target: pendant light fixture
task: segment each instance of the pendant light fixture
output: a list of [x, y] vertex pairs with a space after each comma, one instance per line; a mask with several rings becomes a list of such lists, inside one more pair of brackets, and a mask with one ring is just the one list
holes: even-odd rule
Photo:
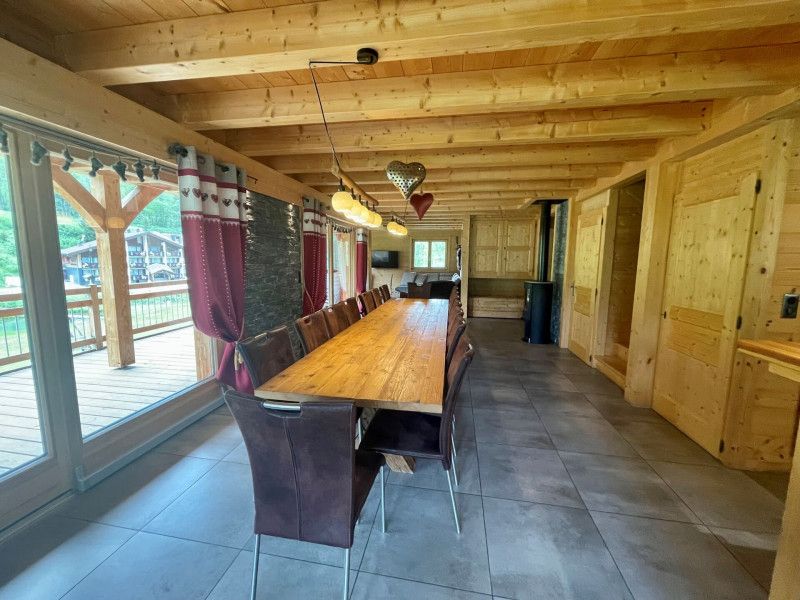
[[348, 214], [353, 205], [353, 199], [350, 193], [347, 192], [343, 184], [341, 179], [340, 179], [338, 191], [333, 196], [331, 201], [332, 207], [334, 210], [342, 214]]

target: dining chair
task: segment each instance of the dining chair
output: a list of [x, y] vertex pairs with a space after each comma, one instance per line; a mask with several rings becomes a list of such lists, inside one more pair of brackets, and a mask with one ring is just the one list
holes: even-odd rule
[[344, 330], [349, 326], [349, 321], [344, 304], [341, 302], [331, 306], [322, 309], [323, 316], [324, 316], [330, 338], [332, 338]]
[[382, 529], [385, 533], [384, 457], [380, 454], [354, 448], [353, 437], [356, 425], [356, 408], [353, 402], [330, 402], [284, 403], [265, 400], [236, 391], [227, 391], [224, 396], [243, 437], [251, 468], [255, 509], [254, 529], [255, 537], [251, 599], [256, 599], [261, 536], [266, 535], [342, 548], [345, 552], [343, 599], [347, 600], [349, 592], [350, 554], [354, 536], [354, 528], [376, 478], [380, 479]]
[[461, 530], [450, 471], [452, 464], [452, 422], [457, 397], [465, 374], [475, 351], [462, 334], [446, 376], [441, 416], [417, 412], [380, 409], [376, 412], [363, 437], [360, 448], [377, 452], [440, 460], [447, 476], [457, 533], [461, 534]]
[[463, 317], [448, 324], [446, 335], [446, 354], [445, 369], [448, 369], [459, 342], [466, 329], [466, 322]]
[[454, 285], [450, 293], [449, 297], [449, 301], [451, 306], [456, 303], [460, 304], [460, 292], [458, 286]]
[[325, 318], [321, 312], [316, 312], [300, 318], [295, 321], [299, 333], [304, 353], [308, 354], [330, 339], [326, 323]]
[[383, 284], [379, 289], [384, 301], [385, 302], [391, 299], [391, 292], [388, 284]]
[[430, 299], [449, 299], [451, 293], [454, 288], [454, 283], [449, 280], [434, 281], [430, 282]]
[[295, 357], [287, 326], [281, 326], [236, 343], [236, 350], [247, 370], [254, 388], [258, 387], [269, 380], [295, 362]]
[[375, 310], [376, 306], [374, 298], [370, 291], [366, 291], [358, 295], [358, 299], [361, 306], [361, 311], [364, 316]]
[[408, 283], [408, 288], [407, 297], [409, 298], [430, 299], [431, 282], [427, 282], [420, 285], [412, 283]]
[[355, 323], [361, 318], [361, 314], [358, 307], [358, 303], [356, 298], [352, 297], [344, 300], [342, 303], [344, 306], [349, 326]]
[[384, 302], [384, 300], [379, 290], [380, 289], [375, 288], [370, 291], [372, 295], [375, 302], [376, 307], [382, 305]]

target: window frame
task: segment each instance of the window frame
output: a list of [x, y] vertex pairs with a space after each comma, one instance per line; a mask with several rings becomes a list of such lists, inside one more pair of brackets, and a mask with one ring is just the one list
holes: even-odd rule
[[[449, 239], [432, 238], [430, 239], [411, 239], [411, 269], [414, 271], [448, 271], [448, 263]], [[441, 242], [445, 245], [445, 264], [441, 267], [434, 267], [431, 265], [432, 261], [432, 244]], [[416, 243], [423, 243], [427, 244], [428, 250], [428, 264], [424, 267], [420, 267], [416, 266]]]

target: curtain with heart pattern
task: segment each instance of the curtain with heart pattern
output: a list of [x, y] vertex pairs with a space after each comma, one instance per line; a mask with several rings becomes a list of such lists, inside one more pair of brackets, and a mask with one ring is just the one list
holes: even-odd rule
[[323, 308], [327, 295], [327, 218], [324, 204], [315, 199], [303, 198], [303, 247], [304, 281], [303, 316], [308, 315]]
[[360, 294], [364, 292], [367, 286], [367, 244], [369, 233], [365, 228], [356, 228], [356, 293]]
[[246, 369], [237, 369], [235, 363], [235, 342], [244, 337], [245, 280], [246, 246], [248, 223], [246, 192], [246, 173], [233, 164], [216, 162], [212, 156], [197, 153], [194, 147], [186, 147], [185, 156], [178, 155], [178, 183], [180, 191], [181, 218], [190, 304], [195, 327], [204, 334], [227, 343], [217, 374], [218, 380], [239, 390], [252, 392], [253, 388]]

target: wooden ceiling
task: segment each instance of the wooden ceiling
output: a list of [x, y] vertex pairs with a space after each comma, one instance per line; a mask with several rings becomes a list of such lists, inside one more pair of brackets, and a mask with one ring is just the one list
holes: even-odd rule
[[800, 0], [609, 0], [605, 3], [580, 0], [462, 0], [328, 1], [305, 3], [291, 0], [0, 0], [7, 19], [0, 26], [1, 36], [73, 70], [327, 194], [336, 190], [330, 151], [307, 64], [309, 58], [352, 60], [358, 46], [376, 47], [382, 58], [376, 65], [319, 67], [315, 72], [341, 166], [380, 203], [381, 214], [404, 213], [405, 202], [382, 173], [390, 160], [421, 161], [429, 171], [423, 188], [437, 199], [422, 222], [409, 217], [408, 227], [458, 226], [467, 213], [506, 213], [528, 208], [538, 198], [567, 198], [621, 172], [626, 164], [646, 160], [674, 138], [702, 134], [733, 98], [778, 93], [800, 84]]

